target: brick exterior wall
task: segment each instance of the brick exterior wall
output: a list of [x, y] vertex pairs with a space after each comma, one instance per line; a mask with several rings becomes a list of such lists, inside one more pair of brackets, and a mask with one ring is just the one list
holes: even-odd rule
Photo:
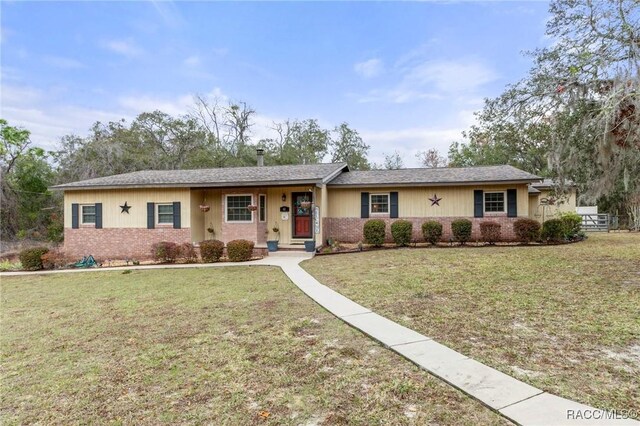
[[[323, 218], [323, 244], [328, 238], [332, 238], [340, 242], [355, 243], [363, 240], [363, 224], [370, 219], [356, 218]], [[443, 234], [442, 241], [449, 241], [452, 237], [451, 226], [451, 222], [460, 218], [454, 217], [409, 217], [394, 219], [379, 217], [386, 222], [386, 242], [393, 242], [390, 229], [391, 223], [401, 219], [411, 221], [413, 225], [412, 239], [421, 243], [423, 239], [421, 225], [426, 221], [432, 220], [440, 222], [443, 227]], [[515, 241], [516, 237], [513, 230], [513, 224], [519, 217], [508, 217], [506, 215], [494, 215], [481, 218], [467, 217], [473, 224], [472, 235], [471, 240], [481, 240], [479, 223], [487, 221], [493, 221], [501, 224], [501, 235], [503, 241]]]
[[64, 251], [67, 256], [80, 258], [90, 254], [99, 260], [132, 258], [138, 260], [151, 258], [151, 248], [154, 243], [165, 241], [169, 241], [177, 243], [191, 242], [191, 232], [190, 228], [176, 229], [170, 227], [153, 229], [139, 228], [111, 228], [97, 229], [92, 228], [64, 228]]
[[243, 239], [255, 242], [258, 242], [258, 228], [255, 219], [253, 223], [228, 223], [223, 220], [220, 238], [225, 244], [232, 240]]
[[[91, 254], [100, 262], [108, 259], [115, 260], [129, 259], [144, 260], [151, 258], [151, 248], [153, 244], [163, 241], [168, 241], [180, 244], [191, 241], [190, 229], [158, 228], [154, 229], [138, 228], [118, 228], [98, 229], [86, 227], [77, 229], [65, 228], [65, 237], [63, 250], [66, 255], [72, 258], [79, 258]], [[253, 256], [265, 256], [269, 253], [266, 248], [254, 248]], [[224, 252], [226, 257], [226, 247]]]

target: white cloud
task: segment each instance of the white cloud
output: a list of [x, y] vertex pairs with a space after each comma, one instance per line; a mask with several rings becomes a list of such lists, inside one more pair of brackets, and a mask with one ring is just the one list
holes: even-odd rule
[[355, 72], [365, 78], [370, 78], [375, 77], [381, 74], [384, 69], [384, 65], [380, 59], [375, 58], [363, 62], [355, 63], [354, 68]]
[[497, 79], [499, 75], [490, 68], [479, 61], [475, 60], [464, 60], [454, 61], [450, 60], [440, 61], [437, 60], [424, 62], [409, 68], [406, 73], [403, 81], [401, 85], [411, 87], [429, 87], [434, 89], [439, 92], [448, 93], [457, 93], [474, 91], [484, 85]]
[[419, 162], [416, 157], [417, 152], [435, 148], [446, 158], [451, 142], [462, 140], [462, 132], [475, 123], [474, 110], [466, 109], [458, 112], [452, 119], [448, 126], [414, 127], [386, 130], [361, 130], [360, 134], [365, 142], [371, 146], [370, 157], [371, 162], [380, 164], [384, 163], [384, 155], [397, 150], [403, 159], [406, 167], [420, 167]]
[[52, 66], [63, 69], [76, 69], [83, 68], [86, 66], [81, 62], [72, 58], [68, 58], [57, 56], [48, 55], [43, 58], [45, 63]]
[[[194, 105], [193, 94], [184, 94], [173, 97], [160, 97], [151, 95], [123, 96], [116, 98], [117, 106], [109, 110], [61, 103], [57, 101], [55, 88], [46, 91], [24, 86], [9, 86], [5, 84], [2, 89], [0, 104], [0, 116], [8, 120], [11, 125], [25, 128], [31, 132], [31, 139], [35, 145], [51, 150], [55, 149], [60, 138], [68, 134], [87, 135], [92, 125], [97, 121], [104, 123], [124, 119], [129, 122], [141, 113], [159, 110], [174, 116], [180, 116], [191, 112]], [[280, 119], [257, 113], [254, 117], [254, 125], [251, 129], [253, 142], [273, 136], [272, 126], [274, 121], [284, 121]], [[204, 98], [211, 100], [217, 99], [221, 105], [226, 105], [230, 100], [220, 88], [215, 88], [207, 93], [203, 94]], [[97, 98], [105, 98], [103, 93]]]
[[157, 110], [176, 116], [187, 114], [191, 106], [193, 106], [193, 95], [183, 95], [176, 98], [168, 99], [163, 99], [158, 97], [147, 95], [142, 95], [140, 96], [124, 96], [119, 98], [118, 102], [121, 107], [133, 114], [138, 114], [144, 112], [151, 112]]
[[18, 86], [3, 84], [1, 93], [2, 99], [1, 97], [2, 103], [1, 104], [3, 108], [8, 105], [17, 105], [22, 106], [40, 103], [44, 97], [44, 95], [40, 90], [25, 86]]
[[371, 162], [380, 164], [384, 162], [384, 154], [388, 154], [397, 149], [402, 158], [406, 167], [419, 167], [418, 161], [415, 156], [418, 152], [433, 148], [437, 149], [441, 155], [446, 157], [450, 143], [461, 139], [461, 133], [466, 127], [454, 128], [408, 128], [395, 130], [373, 131], [362, 131], [360, 133], [364, 141], [371, 146], [370, 157]]
[[3, 85], [1, 102], [2, 106], [0, 113], [11, 125], [23, 127], [31, 132], [31, 139], [35, 145], [51, 150], [55, 148], [57, 143], [62, 136], [73, 133], [84, 136], [89, 130], [92, 124], [98, 121], [104, 122], [131, 118], [122, 111], [106, 111], [95, 108], [80, 107], [75, 105], [66, 105], [57, 103], [51, 93], [29, 87], [8, 86]]
[[[480, 59], [471, 57], [455, 59], [428, 59], [431, 46], [438, 41], [433, 40], [400, 56], [389, 74], [395, 76], [395, 82], [391, 82], [387, 87], [373, 89], [363, 95], [352, 95], [359, 103], [372, 102], [380, 102], [405, 103], [423, 100], [438, 100], [455, 97], [462, 95], [476, 97], [483, 86], [498, 79], [500, 75]], [[370, 60], [356, 65], [357, 69], [362, 76], [374, 75], [376, 67]]]
[[177, 28], [181, 27], [185, 25], [185, 21], [179, 9], [176, 5], [174, 1], [168, 0], [151, 0], [151, 3], [154, 7], [156, 11], [160, 16], [165, 25], [171, 28]]
[[118, 54], [128, 57], [133, 57], [141, 55], [144, 51], [136, 45], [130, 38], [126, 40], [115, 40], [105, 41], [102, 45], [104, 48]]
[[201, 60], [199, 56], [195, 55], [193, 55], [186, 58], [183, 62], [183, 64], [188, 67], [197, 67], [201, 64]]

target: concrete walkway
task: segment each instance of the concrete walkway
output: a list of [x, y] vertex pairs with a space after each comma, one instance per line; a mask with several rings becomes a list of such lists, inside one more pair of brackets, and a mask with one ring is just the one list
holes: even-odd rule
[[256, 261], [241, 263], [190, 264], [180, 265], [155, 265], [78, 270], [0, 273], [0, 277], [33, 274], [67, 273], [97, 271], [111, 271], [135, 269], [192, 268], [256, 265], [280, 267], [296, 286], [321, 306], [345, 322], [366, 334], [425, 370], [481, 402], [517, 424], [534, 425], [640, 425], [636, 420], [622, 418], [624, 413], [608, 412], [559, 397], [540, 390], [442, 345], [427, 337], [377, 314], [322, 284], [300, 267], [299, 263], [312, 255], [281, 252]]

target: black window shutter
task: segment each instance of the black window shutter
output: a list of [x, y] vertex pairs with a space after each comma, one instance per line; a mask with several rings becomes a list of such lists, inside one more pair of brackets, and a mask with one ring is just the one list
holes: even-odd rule
[[147, 203], [147, 228], [149, 229], [153, 229], [155, 224], [155, 207], [154, 203]]
[[398, 199], [398, 192], [390, 192], [390, 218], [398, 218], [399, 216]]
[[180, 229], [181, 227], [181, 203], [179, 202], [173, 202], [173, 228], [176, 229]]
[[72, 206], [72, 228], [74, 229], [78, 229], [79, 227], [79, 204], [73, 203]]
[[96, 203], [95, 206], [95, 228], [98, 229], [102, 229], [102, 203]]
[[361, 218], [368, 218], [369, 216], [369, 193], [367, 192], [361, 192]]
[[507, 192], [507, 216], [510, 217], [517, 217], [517, 190], [515, 189], [508, 189]]
[[474, 190], [474, 217], [479, 218], [483, 217], [483, 191], [481, 190]]

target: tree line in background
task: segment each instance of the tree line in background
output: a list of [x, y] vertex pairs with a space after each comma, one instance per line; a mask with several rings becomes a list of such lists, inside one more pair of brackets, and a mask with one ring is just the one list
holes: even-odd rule
[[255, 123], [255, 111], [243, 102], [224, 103], [195, 96], [192, 111], [187, 115], [177, 117], [158, 111], [142, 113], [129, 123], [124, 120], [106, 123], [96, 122], [91, 128], [88, 136], [68, 135], [61, 138], [56, 150], [48, 152], [31, 144], [28, 130], [12, 126], [5, 120], [0, 120], [0, 170], [2, 181], [1, 227], [0, 231], [3, 241], [24, 238], [62, 240], [62, 194], [46, 190], [50, 185], [141, 170], [162, 170], [244, 166], [256, 166], [256, 148], [263, 148], [265, 152], [265, 163], [270, 165], [309, 164], [321, 162], [328, 157], [333, 162], [347, 162], [353, 170], [366, 170], [383, 165], [370, 164], [368, 157], [369, 147], [354, 128], [343, 122], [332, 129], [322, 128], [315, 119], [291, 120], [273, 124], [274, 137], [253, 141], [252, 127]]
[[[561, 192], [568, 180], [577, 184], [583, 202], [597, 203], [603, 211], [628, 215], [631, 226], [640, 227], [640, 107], [639, 103], [640, 7], [635, 0], [592, 2], [588, 0], [556, 0], [551, 3], [546, 35], [554, 41], [550, 46], [530, 52], [535, 64], [526, 77], [510, 86], [498, 97], [486, 100], [484, 108], [476, 114], [476, 124], [463, 134], [464, 142], [452, 142], [447, 159], [431, 148], [417, 154], [420, 164], [427, 167], [510, 164], [540, 176], [556, 178]], [[318, 163], [327, 157], [334, 162], [346, 162], [355, 170], [404, 168], [404, 160], [397, 150], [386, 155], [382, 164], [372, 164], [368, 159], [369, 147], [355, 130], [345, 122], [331, 129], [322, 128], [315, 119], [289, 120], [273, 124], [273, 138], [252, 140], [255, 112], [244, 102], [224, 103], [196, 95], [192, 111], [184, 116], [174, 117], [160, 111], [142, 113], [131, 122], [121, 121], [95, 124], [86, 138], [68, 134], [62, 138], [57, 151], [47, 152], [31, 144], [28, 131], [11, 126], [4, 120], [0, 120], [1, 225], [0, 234], [5, 241], [18, 237], [45, 237], [55, 240], [62, 238], [61, 194], [48, 192], [47, 187], [54, 184], [146, 169], [180, 169], [255, 165], [255, 148], [265, 148], [265, 163], [278, 165]]]
[[486, 100], [483, 110], [476, 114], [477, 124], [464, 134], [467, 143], [454, 143], [449, 150], [449, 161], [456, 166], [492, 164], [511, 164], [536, 174], [556, 178], [561, 191], [569, 179], [577, 185], [582, 202], [598, 204], [602, 211], [628, 216], [629, 226], [640, 229], [640, 30], [640, 4], [635, 0], [612, 0], [596, 2], [588, 0], [554, 0], [550, 5], [550, 18], [547, 22], [546, 35], [551, 42], [549, 46], [528, 53], [535, 63], [527, 76], [510, 86], [497, 98]]

